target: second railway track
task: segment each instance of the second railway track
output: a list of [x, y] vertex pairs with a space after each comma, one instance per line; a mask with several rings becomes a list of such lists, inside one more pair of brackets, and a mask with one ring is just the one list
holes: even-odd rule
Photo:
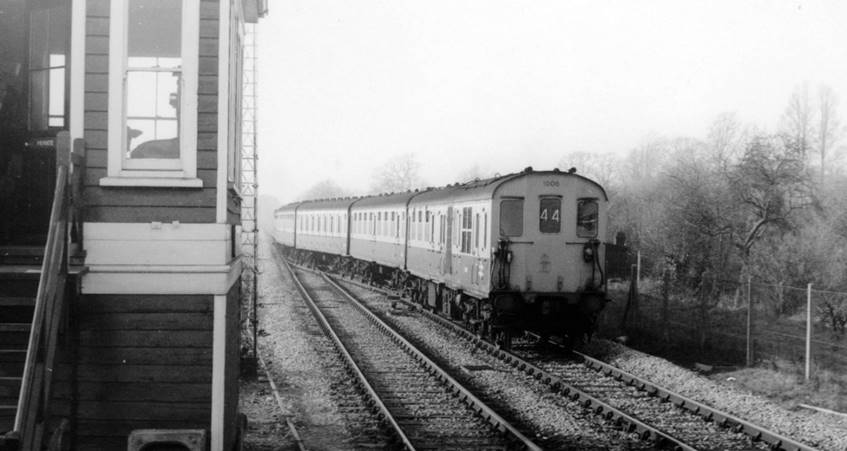
[[296, 285], [314, 314], [359, 379], [363, 390], [369, 394], [370, 402], [397, 437], [396, 448], [415, 449], [482, 449], [486, 450], [511, 449], [541, 449], [482, 402], [376, 317], [358, 304], [354, 298], [328, 280], [312, 273], [290, 268], [283, 262], [291, 273]]
[[665, 448], [689, 450], [739, 450], [774, 449], [808, 451], [814, 448], [672, 392], [585, 355], [576, 352], [576, 360], [557, 357], [549, 353], [537, 352], [531, 347], [518, 346], [514, 353], [506, 352], [491, 344], [482, 340], [453, 322], [432, 313], [412, 306], [424, 316], [438, 323], [494, 357], [550, 386], [553, 390], [581, 403], [585, 407]]

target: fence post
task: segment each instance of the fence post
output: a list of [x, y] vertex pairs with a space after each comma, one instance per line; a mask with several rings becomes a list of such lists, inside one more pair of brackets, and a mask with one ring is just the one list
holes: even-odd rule
[[811, 297], [812, 282], [807, 285], [807, 310], [806, 345], [805, 376], [807, 383], [810, 379], [811, 363], [811, 338], [812, 320]]
[[636, 279], [638, 283], [639, 284], [640, 284], [641, 270], [641, 255], [640, 251], [637, 251], [636, 270]]
[[747, 307], [746, 330], [746, 366], [749, 367], [753, 365], [753, 353], [752, 330], [752, 308], [751, 285], [751, 277], [748, 275], [747, 282], [746, 293]]
[[630, 315], [630, 311], [632, 311], [632, 316], [635, 317], [635, 312], [637, 308], [637, 296], [638, 291], [636, 274], [637, 272], [636, 265], [631, 265], [630, 274], [630, 287], [626, 303], [623, 314], [621, 318], [620, 328], [623, 332], [627, 330], [627, 322]]
[[663, 337], [665, 342], [669, 342], [669, 296], [670, 274], [669, 268], [664, 268], [663, 273], [662, 296], [662, 319]]

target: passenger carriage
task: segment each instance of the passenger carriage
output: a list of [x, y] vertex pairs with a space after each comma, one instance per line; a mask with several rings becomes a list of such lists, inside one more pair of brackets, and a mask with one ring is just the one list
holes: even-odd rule
[[[471, 326], [507, 341], [511, 331], [528, 329], [578, 340], [592, 332], [599, 312], [606, 303], [605, 252], [600, 238], [605, 237], [607, 198], [601, 185], [579, 175], [557, 171], [536, 172], [528, 169], [523, 172], [418, 192], [366, 197], [350, 202], [349, 248], [347, 254], [335, 248], [347, 268], [366, 279], [406, 290], [416, 301], [453, 318], [464, 320]], [[295, 236], [296, 248], [327, 249], [327, 243], [302, 246]], [[286, 217], [290, 224], [290, 207], [277, 211]], [[299, 213], [293, 216], [299, 232], [301, 217]], [[321, 234], [319, 240], [329, 239]]]
[[407, 220], [406, 213], [409, 200], [418, 193], [404, 192], [379, 196], [366, 197], [359, 199], [351, 205], [350, 256], [354, 259], [369, 265], [370, 269], [361, 268], [360, 272], [369, 280], [396, 277], [393, 269], [406, 267]]
[[294, 208], [295, 213], [298, 220], [296, 224], [298, 229], [296, 234], [297, 248], [311, 251], [320, 256], [327, 255], [339, 256], [348, 254], [348, 218], [349, 208], [353, 200], [349, 199], [334, 199], [332, 200], [308, 201], [300, 203]]

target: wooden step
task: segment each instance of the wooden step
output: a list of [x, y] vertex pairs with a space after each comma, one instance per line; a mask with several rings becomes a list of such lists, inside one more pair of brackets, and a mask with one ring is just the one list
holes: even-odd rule
[[13, 331], [15, 332], [7, 332], [0, 330], [0, 347], [7, 349], [12, 349], [17, 348], [24, 347], [28, 346], [29, 333], [28, 332]]
[[12, 362], [22, 362], [25, 360], [27, 351], [26, 348], [18, 348], [0, 349], [0, 366], [5, 365]]
[[[0, 265], [0, 279], [10, 280], [11, 279], [33, 279], [37, 280], [41, 274], [41, 265]], [[77, 265], [68, 265], [68, 275], [75, 276], [86, 273], [89, 269], [85, 266]]]
[[0, 263], [5, 264], [21, 264], [25, 265], [30, 264], [40, 265], [43, 260], [44, 246], [16, 246], [9, 245], [0, 247]]
[[19, 376], [0, 376], [0, 404], [8, 404], [8, 399], [16, 400], [19, 394], [22, 378]]
[[22, 279], [37, 280], [41, 274], [41, 265], [0, 265], [0, 279], [10, 280], [11, 279]]
[[0, 365], [0, 378], [6, 377], [9, 378], [19, 378], [23, 373], [23, 368], [26, 362], [21, 361], [17, 362], [5, 362]]
[[0, 296], [0, 307], [34, 307], [35, 301], [35, 297], [17, 296]]
[[29, 332], [31, 325], [30, 323], [14, 323], [8, 322], [10, 323], [0, 323], [0, 332]]

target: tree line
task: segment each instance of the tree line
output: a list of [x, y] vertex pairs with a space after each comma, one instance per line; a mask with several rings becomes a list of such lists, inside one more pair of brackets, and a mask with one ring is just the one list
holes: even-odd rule
[[[602, 182], [610, 191], [610, 237], [624, 231], [632, 248], [639, 249], [648, 268], [658, 274], [669, 270], [676, 282], [697, 291], [709, 279], [742, 282], [748, 278], [777, 287], [804, 286], [809, 283], [822, 290], [847, 293], [847, 199], [840, 194], [847, 188], [847, 174], [843, 164], [845, 129], [838, 114], [838, 102], [832, 89], [822, 85], [814, 91], [805, 83], [792, 92], [776, 130], [769, 131], [742, 124], [734, 114], [721, 114], [711, 123], [706, 137], [650, 138], [623, 156], [578, 153], [564, 156], [562, 166], [577, 166], [582, 174]], [[818, 312], [833, 329], [843, 331], [847, 320], [847, 303], [841, 295], [822, 298]], [[777, 316], [795, 312], [804, 299], [783, 295], [781, 288], [766, 300], [769, 311]]]

